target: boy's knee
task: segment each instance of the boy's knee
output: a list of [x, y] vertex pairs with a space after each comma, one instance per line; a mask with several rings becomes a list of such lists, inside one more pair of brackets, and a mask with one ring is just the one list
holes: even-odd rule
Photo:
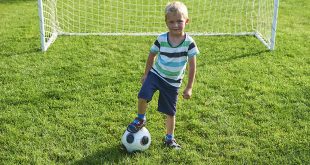
[[166, 118], [173, 119], [175, 118], [175, 115], [167, 115], [169, 114], [165, 115], [168, 117]]
[[148, 101], [146, 99], [142, 98], [138, 98], [138, 101], [143, 103], [147, 103]]

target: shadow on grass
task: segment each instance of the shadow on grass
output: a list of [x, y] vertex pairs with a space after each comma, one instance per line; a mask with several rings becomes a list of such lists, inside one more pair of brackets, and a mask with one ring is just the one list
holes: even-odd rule
[[[209, 61], [210, 64], [216, 64], [224, 62], [228, 62], [241, 59], [253, 57], [259, 56], [265, 53], [271, 52], [273, 51], [267, 50], [258, 50], [260, 51], [256, 51], [244, 53], [236, 53], [230, 56], [225, 56], [217, 58], [215, 58]], [[223, 53], [225, 53], [224, 51]]]
[[223, 61], [230, 61], [244, 58], [258, 56], [264, 53], [271, 52], [270, 50], [263, 50], [259, 51], [246, 53], [242, 53], [235, 55], [237, 56], [232, 56], [222, 60]]
[[[40, 41], [39, 37], [34, 34], [34, 35], [29, 36], [28, 37], [26, 33], [22, 33], [18, 34], [21, 30], [28, 28], [32, 28], [33, 27], [27, 25], [20, 27], [22, 26], [17, 25], [13, 25], [8, 28], [14, 29], [11, 33], [5, 32], [5, 35], [1, 38], [0, 39], [0, 47], [3, 49], [0, 49], [0, 57], [8, 57], [18, 55], [27, 55], [42, 52], [41, 49], [40, 44], [39, 46]], [[12, 34], [16, 34], [17, 35], [12, 35]]]
[[35, 53], [40, 53], [40, 52], [44, 53], [40, 50], [42, 49], [36, 48], [32, 48], [27, 50], [22, 50], [18, 51], [18, 50], [3, 52], [0, 52], [0, 57], [3, 56], [1, 57], [6, 57], [22, 55], [27, 55]]
[[118, 164], [120, 161], [121, 163], [123, 159], [127, 157], [130, 157], [135, 154], [129, 154], [121, 144], [118, 144], [97, 152], [87, 156], [84, 158], [78, 161], [73, 163], [75, 165], [79, 165], [98, 164]]

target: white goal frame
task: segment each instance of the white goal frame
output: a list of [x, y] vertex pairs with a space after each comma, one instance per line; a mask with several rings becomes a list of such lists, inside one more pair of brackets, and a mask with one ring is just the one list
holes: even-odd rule
[[[140, 20], [160, 20], [153, 23], [155, 28], [164, 26], [164, 5], [170, 0], [38, 0], [38, 10], [40, 21], [41, 50], [45, 52], [60, 35], [124, 35], [141, 36], [158, 35], [166, 30], [160, 29], [143, 29], [140, 24], [134, 29], [130, 25], [136, 23]], [[194, 5], [188, 5], [191, 22], [187, 31], [190, 35], [205, 36], [243, 36], [245, 35], [254, 36], [270, 50], [275, 50], [276, 30], [279, 4], [279, 0], [195, 0]], [[191, 16], [196, 13], [200, 15], [192, 19]], [[141, 11], [145, 6], [149, 11]], [[100, 27], [111, 26], [111, 29], [103, 28]], [[200, 12], [193, 10], [199, 7]], [[194, 1], [185, 0], [185, 3]], [[155, 18], [156, 14], [161, 19]]]

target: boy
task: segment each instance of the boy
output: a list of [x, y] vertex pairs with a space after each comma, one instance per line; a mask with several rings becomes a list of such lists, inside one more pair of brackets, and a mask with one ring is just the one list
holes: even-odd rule
[[165, 21], [168, 28], [169, 32], [159, 35], [157, 39], [152, 46], [146, 64], [144, 75], [141, 80], [143, 84], [138, 95], [138, 115], [133, 122], [128, 125], [127, 130], [130, 132], [134, 133], [140, 130], [146, 123], [146, 119], [145, 114], [148, 102], [152, 100], [153, 95], [155, 91], [159, 90], [158, 109], [157, 110], [167, 115], [166, 124], [166, 135], [164, 145], [177, 149], [181, 148], [174, 138], [176, 105], [178, 93], [186, 67], [187, 61], [189, 64], [189, 76], [187, 85], [183, 93], [183, 98], [188, 99], [191, 97], [193, 84], [195, 78], [196, 66], [196, 56], [199, 52], [199, 51], [193, 39], [189, 35], [184, 32], [185, 27], [189, 21], [187, 7], [181, 2], [176, 1], [168, 4], [165, 9]]

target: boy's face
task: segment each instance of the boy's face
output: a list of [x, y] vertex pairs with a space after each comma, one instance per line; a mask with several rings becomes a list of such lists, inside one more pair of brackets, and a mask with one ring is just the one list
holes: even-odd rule
[[185, 27], [189, 20], [183, 17], [183, 15], [179, 13], [168, 13], [166, 16], [166, 24], [168, 28], [170, 33], [173, 35], [183, 35]]

